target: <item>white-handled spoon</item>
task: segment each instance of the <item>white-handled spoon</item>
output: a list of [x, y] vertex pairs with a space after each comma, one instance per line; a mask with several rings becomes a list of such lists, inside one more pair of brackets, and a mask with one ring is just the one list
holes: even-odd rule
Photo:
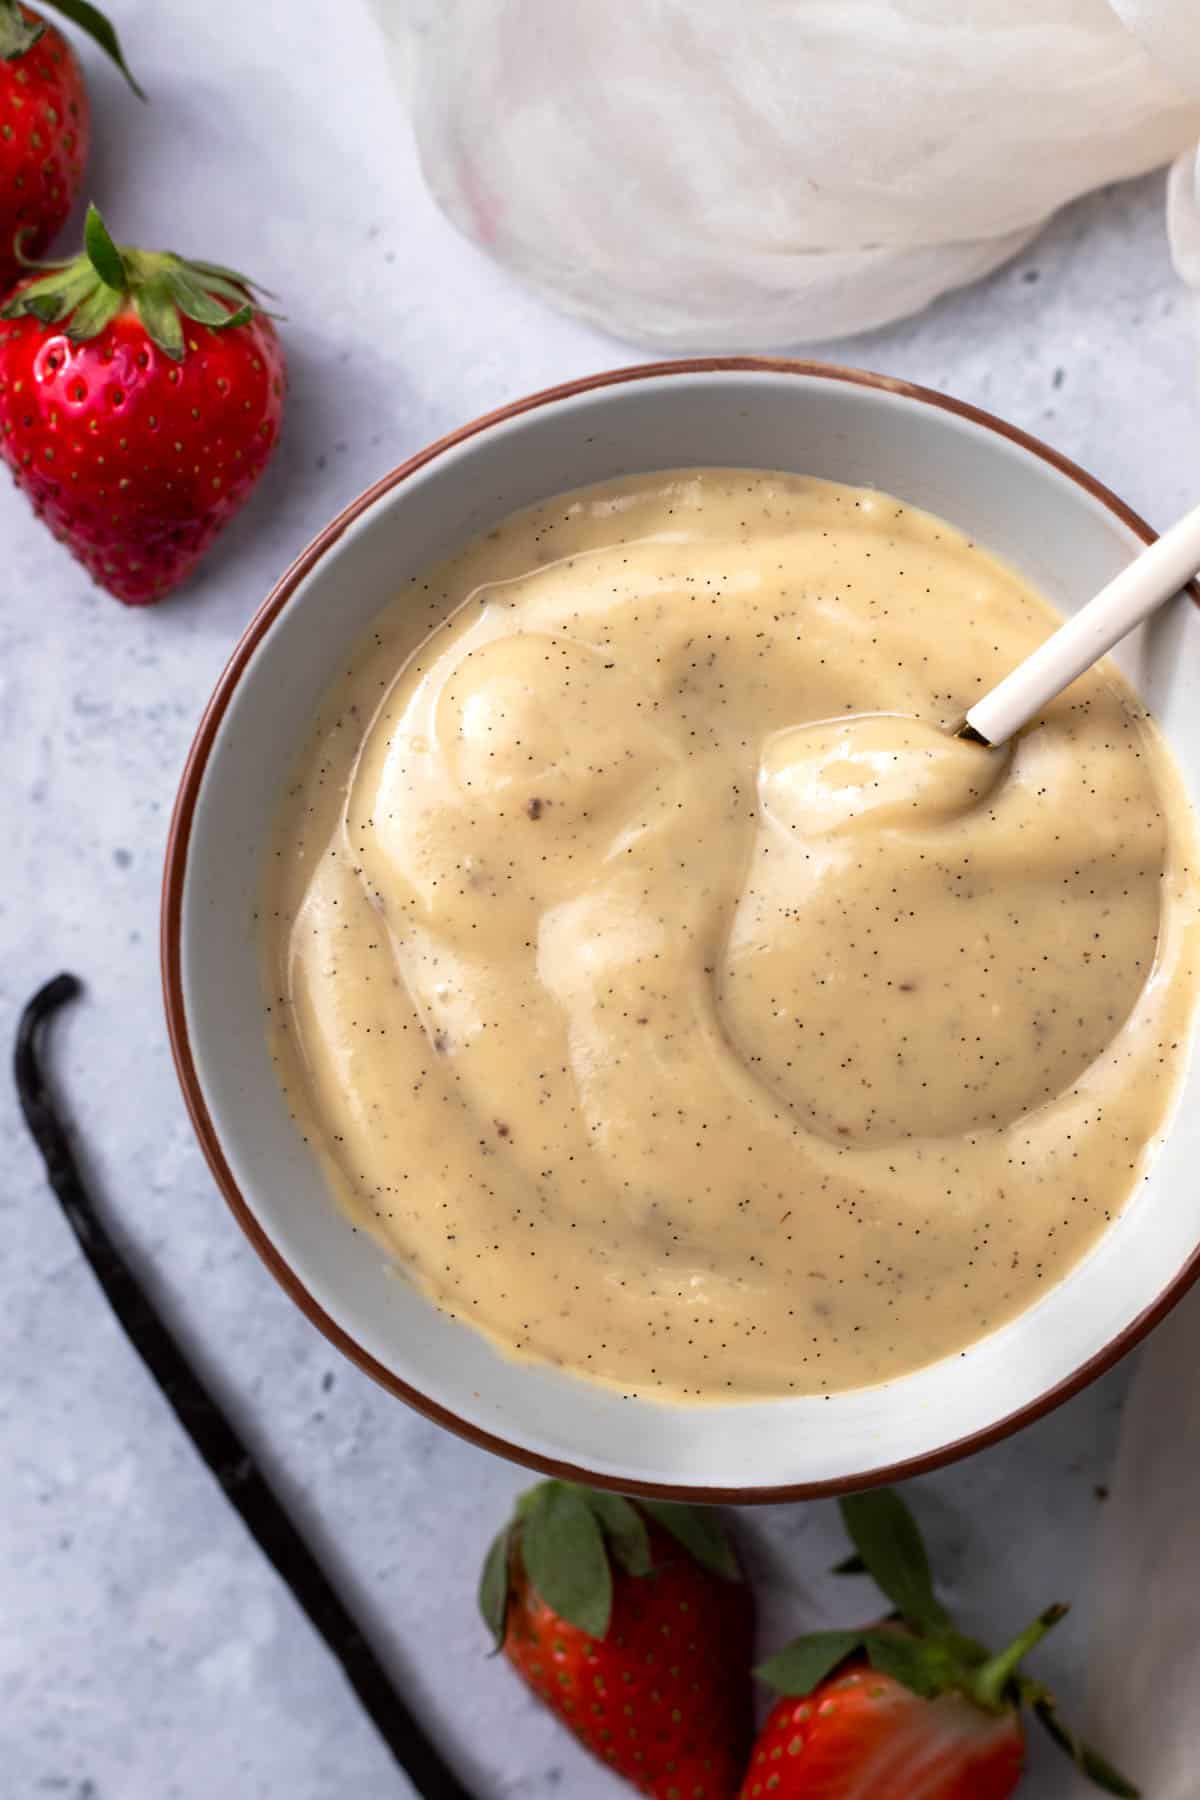
[[989, 746], [1002, 745], [1059, 693], [1167, 600], [1180, 591], [1200, 570], [1200, 504], [1138, 556], [1081, 609], [967, 712], [955, 735]]

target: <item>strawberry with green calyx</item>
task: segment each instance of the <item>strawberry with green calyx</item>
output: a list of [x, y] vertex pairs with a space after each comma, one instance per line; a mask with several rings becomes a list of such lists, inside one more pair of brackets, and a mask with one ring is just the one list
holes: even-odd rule
[[526, 1683], [587, 1748], [652, 1800], [735, 1800], [752, 1736], [752, 1695], [749, 1673], [753, 1628], [753, 1602], [716, 1517], [711, 1511], [652, 1501], [634, 1501], [552, 1480], [525, 1493], [489, 1551], [480, 1586], [480, 1608], [495, 1643]]
[[286, 372], [278, 337], [248, 278], [220, 265], [115, 245], [95, 207], [88, 211], [83, 255], [44, 269], [18, 286], [0, 313], [0, 453], [37, 512], [101, 585], [127, 604], [152, 604], [181, 582], [255, 487], [278, 440]]
[[[84, 76], [72, 47], [60, 31], [18, 0], [0, 0], [0, 294], [7, 290], [20, 275], [21, 258], [41, 255], [64, 224], [81, 186], [89, 147], [90, 112]], [[101, 12], [85, 0], [43, 0], [93, 38], [122, 71], [136, 93], [141, 93], [127, 66], [115, 31]]]
[[862, 1630], [824, 1631], [798, 1639], [759, 1668], [758, 1674], [781, 1694], [757, 1740], [739, 1800], [1005, 1800], [1017, 1786], [1024, 1766], [1023, 1707], [1028, 1707], [1083, 1773], [1106, 1793], [1136, 1798], [1138, 1791], [1096, 1751], [1076, 1738], [1060, 1721], [1051, 1692], [1021, 1671], [1022, 1662], [1068, 1609], [1052, 1606], [998, 1655], [957, 1631], [935, 1594], [924, 1545], [911, 1512], [895, 1492], [880, 1490], [843, 1500], [842, 1514], [857, 1554], [839, 1572], [867, 1571], [897, 1610], [890, 1620]]

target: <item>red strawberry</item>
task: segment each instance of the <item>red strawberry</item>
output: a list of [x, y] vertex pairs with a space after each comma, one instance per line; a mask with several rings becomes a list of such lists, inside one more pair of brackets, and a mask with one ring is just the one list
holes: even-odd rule
[[0, 452], [37, 512], [102, 586], [129, 605], [160, 600], [183, 580], [256, 485], [278, 438], [285, 381], [283, 355], [272, 322], [260, 311], [247, 278], [217, 265], [115, 246], [94, 207], [88, 213], [84, 254], [19, 287], [0, 312], [0, 413]]
[[1003, 1800], [1014, 1791], [1025, 1761], [1025, 1741], [1017, 1714], [988, 1715], [958, 1693], [920, 1700], [912, 1690], [864, 1665], [850, 1665], [814, 1690], [808, 1699], [780, 1699], [760, 1732], [741, 1795], [759, 1799], [828, 1796], [828, 1800]]
[[489, 1553], [480, 1588], [480, 1607], [497, 1643], [522, 1678], [587, 1748], [652, 1800], [735, 1800], [753, 1732], [749, 1669], [753, 1624], [752, 1599], [714, 1516], [706, 1511], [656, 1502], [638, 1503], [560, 1482], [546, 1482], [526, 1493]]
[[[81, 187], [89, 144], [89, 106], [82, 71], [67, 38], [28, 8], [12, 0], [0, 0], [0, 293], [8, 290], [21, 272], [17, 246], [27, 258], [41, 255], [62, 226]], [[64, 4], [58, 7], [91, 35], [122, 69], [135, 91], [114, 30], [96, 9]]]
[[1024, 1729], [1019, 1708], [1026, 1703], [1075, 1764], [1107, 1793], [1136, 1798], [1138, 1790], [1060, 1722], [1050, 1692], [1018, 1671], [1021, 1662], [1067, 1609], [1053, 1606], [997, 1656], [956, 1631], [934, 1593], [927, 1557], [914, 1520], [898, 1494], [885, 1490], [844, 1500], [841, 1510], [857, 1552], [846, 1571], [866, 1569], [898, 1610], [898, 1619], [863, 1630], [821, 1632], [798, 1640], [765, 1664], [759, 1674], [787, 1697], [777, 1701], [757, 1741], [738, 1800], [1006, 1800], [1020, 1780], [1024, 1762]]
[[986, 1712], [960, 1694], [947, 1691], [931, 1701], [860, 1661], [845, 1666], [804, 1699], [782, 1698], [772, 1710], [755, 1746], [741, 1800], [818, 1800], [975, 1800], [1006, 1800], [1018, 1783], [1024, 1764], [1024, 1733], [1014, 1708], [997, 1715]]

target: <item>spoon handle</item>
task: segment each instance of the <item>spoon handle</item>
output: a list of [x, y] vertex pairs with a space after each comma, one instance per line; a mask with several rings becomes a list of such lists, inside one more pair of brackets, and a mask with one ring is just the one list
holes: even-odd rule
[[1036, 715], [1045, 705], [1200, 571], [1200, 504], [1138, 556], [1082, 608], [967, 712], [961, 733], [993, 746], [1002, 743]]

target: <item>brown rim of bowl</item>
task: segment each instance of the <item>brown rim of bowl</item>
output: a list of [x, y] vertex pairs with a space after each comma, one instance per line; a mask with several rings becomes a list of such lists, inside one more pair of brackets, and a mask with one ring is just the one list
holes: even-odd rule
[[[518, 399], [455, 430], [393, 469], [347, 506], [300, 554], [257, 611], [238, 643], [203, 714], [185, 765], [169, 831], [161, 905], [161, 959], [169, 1039], [185, 1102], [210, 1170], [244, 1233], [279, 1283], [326, 1338], [378, 1383], [430, 1419], [482, 1449], [545, 1474], [598, 1487], [682, 1501], [767, 1504], [811, 1499], [915, 1477], [992, 1445], [1051, 1411], [1109, 1369], [1159, 1322], [1200, 1276], [1199, 1249], [1158, 1297], [1103, 1349], [1033, 1402], [984, 1429], [926, 1454], [844, 1479], [748, 1488], [701, 1488], [624, 1480], [538, 1455], [466, 1421], [409, 1386], [353, 1339], [313, 1298], [250, 1211], [227, 1162], [201, 1090], [190, 1045], [182, 990], [181, 915], [190, 834], [196, 803], [215, 736], [233, 692], [264, 633], [321, 558], [369, 507], [442, 453], [499, 423], [552, 403], [596, 389], [653, 377], [724, 371], [796, 374], [880, 389], [947, 411], [1003, 436], [1076, 482], [1147, 544], [1158, 535], [1117, 496], [1073, 462], [1030, 435], [979, 408], [918, 385], [866, 371], [792, 359], [717, 356], [631, 366], [573, 380]], [[1192, 598], [1200, 602], [1200, 589], [1191, 584]]]

